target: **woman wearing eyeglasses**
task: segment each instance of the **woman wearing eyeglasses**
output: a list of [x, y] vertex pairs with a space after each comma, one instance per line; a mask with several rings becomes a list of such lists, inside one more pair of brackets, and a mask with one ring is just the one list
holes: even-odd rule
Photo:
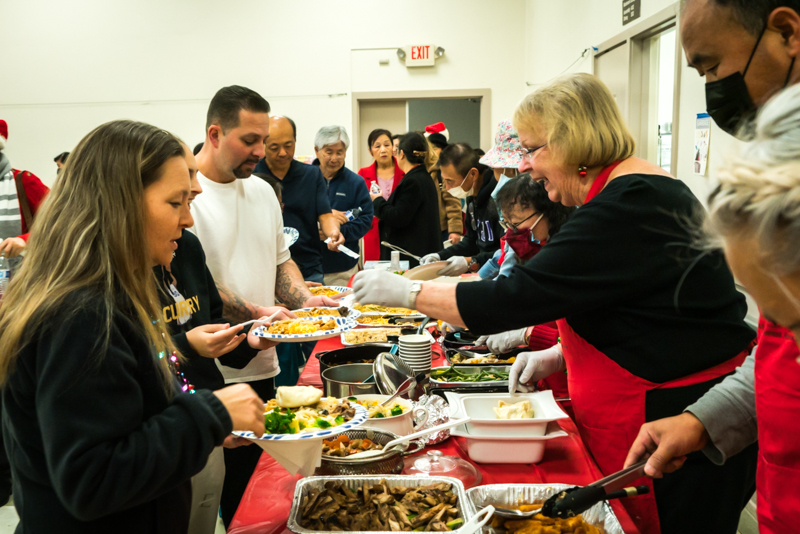
[[[644, 422], [678, 414], [740, 365], [748, 353], [755, 334], [744, 322], [746, 306], [720, 253], [703, 254], [692, 247], [691, 220], [702, 208], [688, 187], [655, 165], [634, 156], [634, 141], [608, 88], [592, 75], [574, 74], [559, 78], [526, 97], [515, 112], [514, 122], [525, 154], [521, 169], [543, 183], [550, 199], [566, 206], [581, 206], [555, 236], [525, 265], [514, 267], [507, 278], [454, 285], [415, 282], [386, 273], [366, 271], [355, 277], [354, 288], [357, 301], [414, 308], [427, 315], [486, 335], [557, 320], [561, 343], [545, 351], [522, 353], [511, 367], [510, 388], [529, 387], [540, 379], [566, 370], [576, 422], [583, 440], [605, 476], [623, 468], [627, 452]], [[652, 493], [623, 501], [641, 533], [736, 532], [740, 512], [754, 491], [757, 449], [755, 445], [718, 467], [700, 453], [689, 454], [683, 469], [662, 479], [636, 481], [653, 487]]]

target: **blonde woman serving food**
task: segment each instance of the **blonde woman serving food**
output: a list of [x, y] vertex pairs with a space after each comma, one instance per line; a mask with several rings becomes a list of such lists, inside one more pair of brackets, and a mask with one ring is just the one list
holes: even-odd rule
[[[581, 436], [605, 475], [622, 469], [628, 449], [643, 422], [679, 413], [740, 365], [749, 351], [755, 333], [742, 322], [747, 310], [743, 296], [736, 291], [732, 277], [720, 255], [701, 255], [691, 248], [685, 219], [694, 216], [700, 204], [685, 185], [649, 162], [633, 157], [634, 143], [609, 90], [596, 78], [585, 73], [561, 77], [526, 97], [515, 112], [514, 121], [524, 153], [520, 170], [543, 182], [551, 200], [579, 208], [540, 252], [499, 280], [454, 285], [415, 282], [388, 273], [364, 272], [355, 277], [354, 288], [358, 301], [411, 307], [431, 316], [485, 335], [557, 320], [561, 344], [545, 351], [521, 353], [514, 364], [509, 379], [514, 389], [520, 381], [526, 386], [553, 373], [568, 371], [569, 390]], [[736, 532], [740, 510], [753, 492], [756, 449], [752, 447], [721, 468], [701, 455], [691, 457], [679, 473], [654, 482], [654, 493], [624, 502], [642, 533]]]

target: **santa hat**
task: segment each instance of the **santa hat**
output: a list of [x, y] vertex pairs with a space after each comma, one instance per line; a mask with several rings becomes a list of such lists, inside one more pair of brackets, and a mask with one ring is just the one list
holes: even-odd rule
[[446, 128], [444, 122], [438, 122], [433, 124], [432, 124], [425, 127], [425, 135], [426, 137], [434, 133], [441, 133], [449, 142], [449, 132]]
[[7, 124], [5, 120], [0, 119], [0, 150], [4, 150], [8, 136], [8, 128]]

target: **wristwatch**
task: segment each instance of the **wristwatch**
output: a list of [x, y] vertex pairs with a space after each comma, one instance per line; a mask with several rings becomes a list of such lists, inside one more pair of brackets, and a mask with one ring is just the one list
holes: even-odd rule
[[472, 257], [470, 262], [468, 265], [468, 272], [472, 273], [477, 272], [480, 268], [480, 266], [478, 262], [475, 257]]
[[409, 301], [411, 309], [416, 309], [416, 301], [418, 296], [422, 289], [422, 281], [415, 281], [411, 284], [411, 288], [409, 294]]

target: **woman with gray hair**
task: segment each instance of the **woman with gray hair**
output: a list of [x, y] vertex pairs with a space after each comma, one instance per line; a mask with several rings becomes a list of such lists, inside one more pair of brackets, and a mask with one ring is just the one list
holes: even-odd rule
[[756, 301], [761, 311], [757, 347], [742, 367], [680, 415], [644, 424], [629, 454], [626, 466], [648, 456], [647, 474], [656, 478], [680, 468], [689, 453], [701, 450], [714, 462], [720, 464], [757, 440], [760, 444], [757, 483], [759, 529], [762, 534], [796, 531], [800, 522], [800, 494], [792, 489], [800, 478], [800, 429], [796, 423], [800, 408], [800, 362], [796, 336], [800, 333], [800, 86], [795, 86], [779, 95], [764, 108], [757, 121], [755, 139], [718, 172], [719, 184], [710, 197], [706, 231], [707, 243], [723, 250], [731, 270]]

